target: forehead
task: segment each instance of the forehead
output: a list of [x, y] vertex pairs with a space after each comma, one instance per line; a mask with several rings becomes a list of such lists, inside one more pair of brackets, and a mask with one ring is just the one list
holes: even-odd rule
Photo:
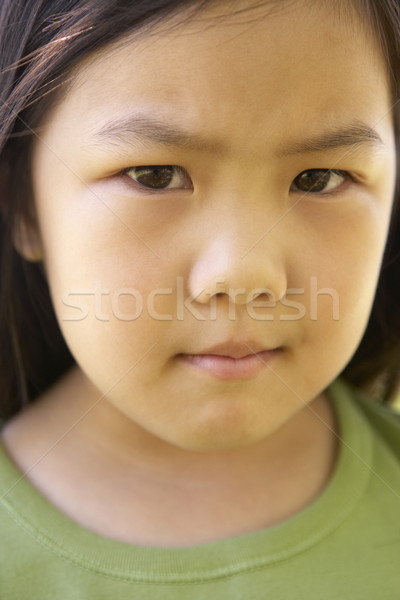
[[[252, 149], [257, 135], [273, 140], [282, 136], [282, 129], [312, 133], [324, 124], [334, 126], [337, 120], [349, 121], [356, 116], [368, 121], [379, 121], [383, 126], [391, 120], [383, 118], [390, 107], [390, 96], [388, 70], [377, 39], [348, 3], [304, 2], [245, 2], [230, 4], [217, 2], [187, 21], [182, 15], [143, 33], [130, 35], [82, 60], [75, 69], [73, 83], [55, 113], [68, 121], [68, 127], [79, 126], [82, 136], [91, 136], [111, 115], [115, 118], [129, 114], [133, 106], [140, 111], [150, 111], [161, 119], [184, 122], [189, 128], [212, 132], [220, 138], [229, 137], [232, 143], [253, 132]], [[347, 6], [346, 11], [333, 9], [340, 5]]]

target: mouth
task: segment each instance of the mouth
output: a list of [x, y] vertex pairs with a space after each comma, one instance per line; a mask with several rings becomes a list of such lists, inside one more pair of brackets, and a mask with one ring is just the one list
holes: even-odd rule
[[[279, 347], [272, 349], [268, 349], [249, 353], [249, 349], [247, 349], [247, 354], [239, 357], [228, 355], [212, 353], [186, 354], [179, 354], [178, 357], [182, 364], [205, 374], [221, 380], [244, 380], [253, 378], [269, 367], [269, 363], [283, 350]], [[231, 349], [230, 352], [237, 354], [239, 350], [235, 351]]]

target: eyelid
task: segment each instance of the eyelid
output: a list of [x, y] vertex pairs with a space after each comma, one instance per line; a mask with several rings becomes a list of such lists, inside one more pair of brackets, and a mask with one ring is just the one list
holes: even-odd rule
[[[123, 169], [116, 174], [125, 180], [126, 185], [133, 187], [137, 192], [145, 195], [164, 194], [185, 190], [185, 191], [194, 189], [191, 178], [187, 170], [183, 167], [179, 165], [167, 164], [142, 164], [138, 165], [132, 165]], [[291, 193], [307, 195], [315, 197], [322, 196], [333, 196], [343, 192], [343, 184], [359, 184], [363, 182], [352, 173], [343, 169], [323, 168], [311, 168], [304, 169], [292, 180], [289, 191]], [[153, 169], [167, 167], [174, 169], [175, 172], [188, 178], [191, 183], [190, 186], [167, 187], [153, 188], [142, 184], [133, 177], [127, 174], [134, 169]], [[319, 171], [325, 174], [328, 173], [343, 177], [343, 182], [339, 184], [334, 188], [328, 191], [320, 190], [322, 191], [303, 190], [299, 188], [293, 188], [295, 180], [303, 174], [308, 172]]]
[[[293, 193], [308, 195], [313, 197], [324, 196], [333, 196], [339, 194], [344, 191], [342, 187], [346, 182], [349, 184], [359, 184], [360, 182], [354, 174], [342, 169], [326, 168], [312, 168], [308, 169], [304, 169], [293, 179], [289, 190]], [[303, 174], [311, 171], [320, 171], [324, 173], [329, 173], [335, 175], [339, 175], [343, 177], [343, 182], [332, 189], [327, 191], [314, 191], [310, 190], [306, 191], [299, 189], [292, 189], [293, 184], [295, 180]]]
[[193, 183], [191, 186], [187, 186], [168, 188], [169, 187], [161, 188], [156, 188], [148, 187], [135, 180], [135, 178], [128, 175], [129, 171], [136, 169], [141, 170], [161, 168], [169, 168], [174, 169], [175, 173], [187, 177], [192, 184], [191, 178], [187, 170], [183, 167], [179, 165], [169, 164], [145, 164], [140, 165], [132, 165], [119, 172], [119, 176], [126, 178], [127, 185], [133, 186], [139, 193], [148, 194], [154, 194], [169, 193], [184, 190], [193, 190]]

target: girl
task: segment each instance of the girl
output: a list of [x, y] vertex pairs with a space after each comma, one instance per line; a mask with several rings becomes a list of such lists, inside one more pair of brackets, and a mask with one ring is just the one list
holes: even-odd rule
[[186, 1], [2, 0], [0, 16], [1, 66], [1, 366], [3, 425], [1, 433], [1, 598], [66, 598], [395, 598], [400, 581], [397, 559], [400, 540], [400, 423], [394, 412], [371, 399], [391, 400], [397, 387], [399, 358], [398, 219], [396, 164], [400, 112], [399, 93], [400, 6], [398, 1]]

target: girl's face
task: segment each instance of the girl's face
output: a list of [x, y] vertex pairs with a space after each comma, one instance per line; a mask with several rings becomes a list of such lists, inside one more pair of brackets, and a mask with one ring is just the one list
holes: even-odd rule
[[[182, 448], [203, 450], [235, 448], [262, 440], [314, 399], [340, 373], [353, 354], [363, 335], [372, 305], [388, 230], [395, 179], [395, 150], [387, 69], [377, 43], [356, 17], [334, 15], [325, 2], [312, 8], [301, 1], [268, 14], [266, 7], [232, 16], [227, 5], [217, 3], [194, 21], [134, 39], [96, 53], [76, 67], [74, 84], [46, 120], [33, 154], [33, 185], [45, 266], [58, 321], [79, 366], [107, 402], [143, 430]], [[263, 368], [230, 376], [193, 365], [187, 355], [210, 354], [215, 344], [247, 343], [248, 352], [266, 349], [275, 351], [258, 359]], [[25, 253], [31, 239], [20, 244]]]

